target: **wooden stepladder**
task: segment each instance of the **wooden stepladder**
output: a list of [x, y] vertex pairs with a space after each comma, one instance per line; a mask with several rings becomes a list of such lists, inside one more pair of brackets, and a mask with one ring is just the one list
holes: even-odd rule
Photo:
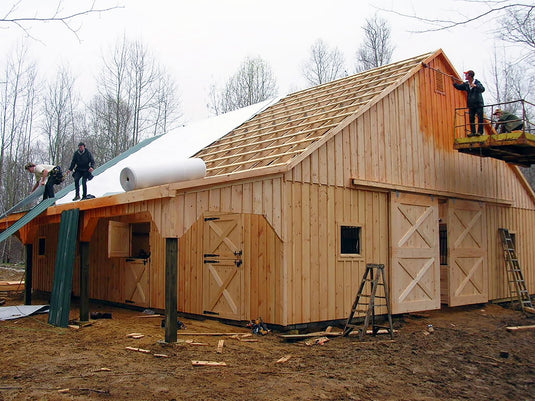
[[511, 301], [517, 300], [522, 311], [526, 313], [526, 308], [534, 309], [533, 307], [521, 267], [518, 260], [515, 249], [515, 245], [510, 234], [508, 229], [503, 228], [499, 228], [504, 252], [505, 264], [510, 295], [511, 295]]
[[[369, 328], [371, 319], [372, 335], [377, 335], [380, 329], [386, 329], [389, 334], [391, 339], [393, 338], [393, 326], [389, 301], [388, 288], [385, 283], [384, 264], [367, 264], [366, 269], [350, 313], [343, 331], [343, 335], [347, 336], [355, 329], [359, 329], [359, 337], [361, 341]], [[380, 326], [376, 324], [376, 316], [375, 307], [386, 306], [387, 312], [388, 326]], [[355, 314], [359, 315], [365, 312], [363, 324], [357, 324]], [[378, 295], [377, 292], [379, 286], [383, 287], [383, 295]], [[380, 299], [383, 303], [376, 303], [376, 299]], [[369, 301], [363, 303], [363, 299]]]

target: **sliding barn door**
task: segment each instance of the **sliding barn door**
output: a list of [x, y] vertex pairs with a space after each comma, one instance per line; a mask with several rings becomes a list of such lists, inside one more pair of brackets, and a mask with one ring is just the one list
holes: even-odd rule
[[243, 262], [243, 225], [242, 216], [238, 214], [229, 214], [227, 215], [205, 216], [204, 220], [203, 255], [203, 313], [230, 319], [243, 320], [244, 269]]
[[485, 223], [485, 205], [479, 202], [450, 199], [448, 205], [448, 220], [447, 224], [448, 230], [449, 258], [449, 305], [454, 306], [488, 302], [487, 245]]
[[440, 277], [439, 238], [438, 229], [439, 225], [438, 200], [429, 196], [411, 194], [391, 193], [391, 217], [392, 265], [390, 279], [392, 312], [393, 314], [435, 309], [440, 309]]

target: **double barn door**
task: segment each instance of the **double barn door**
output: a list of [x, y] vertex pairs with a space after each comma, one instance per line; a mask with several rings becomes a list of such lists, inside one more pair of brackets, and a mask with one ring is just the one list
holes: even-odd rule
[[[391, 197], [391, 259], [392, 263], [390, 277], [392, 313], [400, 313], [436, 309], [440, 308], [440, 264], [439, 217], [438, 198], [422, 195], [393, 193]], [[478, 202], [448, 199], [445, 218], [447, 226], [447, 248], [449, 263], [447, 275], [450, 307], [488, 301], [487, 252], [484, 205]]]

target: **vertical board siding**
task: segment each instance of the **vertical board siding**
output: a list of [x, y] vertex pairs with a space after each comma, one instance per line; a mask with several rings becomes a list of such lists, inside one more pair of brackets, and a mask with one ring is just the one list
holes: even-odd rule
[[[288, 313], [288, 324], [293, 324], [347, 318], [367, 263], [382, 263], [388, 266], [388, 231], [387, 194], [336, 187], [301, 183], [286, 184], [292, 195], [291, 207], [284, 212], [289, 216], [290, 244], [287, 257], [292, 261], [289, 268], [293, 279], [288, 281], [288, 292], [292, 300]], [[362, 226], [362, 253], [360, 257], [340, 257], [339, 252], [340, 243], [339, 234], [340, 224], [357, 225]]]

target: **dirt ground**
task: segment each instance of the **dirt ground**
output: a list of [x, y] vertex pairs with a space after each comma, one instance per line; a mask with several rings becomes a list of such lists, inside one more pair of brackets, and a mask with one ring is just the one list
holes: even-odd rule
[[[218, 332], [252, 334], [249, 328], [226, 325], [217, 321], [179, 318], [187, 327], [178, 332], [178, 343], [166, 344], [160, 318], [148, 317], [146, 313], [91, 303], [91, 312], [110, 312], [113, 318], [91, 320], [89, 325], [78, 329], [53, 327], [47, 323], [47, 314], [0, 322], [1, 343], [0, 400], [319, 400], [535, 400], [535, 330], [508, 332], [505, 327], [535, 325], [535, 320], [505, 306], [490, 304], [444, 309], [423, 314], [396, 316], [393, 322], [397, 331], [392, 342], [387, 335], [367, 336], [361, 343], [356, 336], [332, 337], [322, 345], [306, 345], [305, 341], [287, 342], [276, 333], [237, 338], [230, 336], [193, 336], [186, 333], [214, 333]], [[21, 271], [0, 268], [0, 280], [18, 280], [21, 276]], [[0, 299], [6, 299], [5, 305], [22, 305], [23, 295], [2, 293]], [[224, 362], [227, 366], [193, 366], [192, 361]], [[78, 319], [78, 309], [75, 303], [71, 308], [71, 319]], [[216, 352], [219, 340], [224, 340], [222, 353]], [[34, 304], [46, 304], [48, 299], [34, 299]], [[137, 339], [127, 336], [138, 332], [144, 336]], [[144, 349], [149, 353], [127, 349], [127, 347]], [[291, 356], [287, 361], [278, 363], [279, 358]]]

